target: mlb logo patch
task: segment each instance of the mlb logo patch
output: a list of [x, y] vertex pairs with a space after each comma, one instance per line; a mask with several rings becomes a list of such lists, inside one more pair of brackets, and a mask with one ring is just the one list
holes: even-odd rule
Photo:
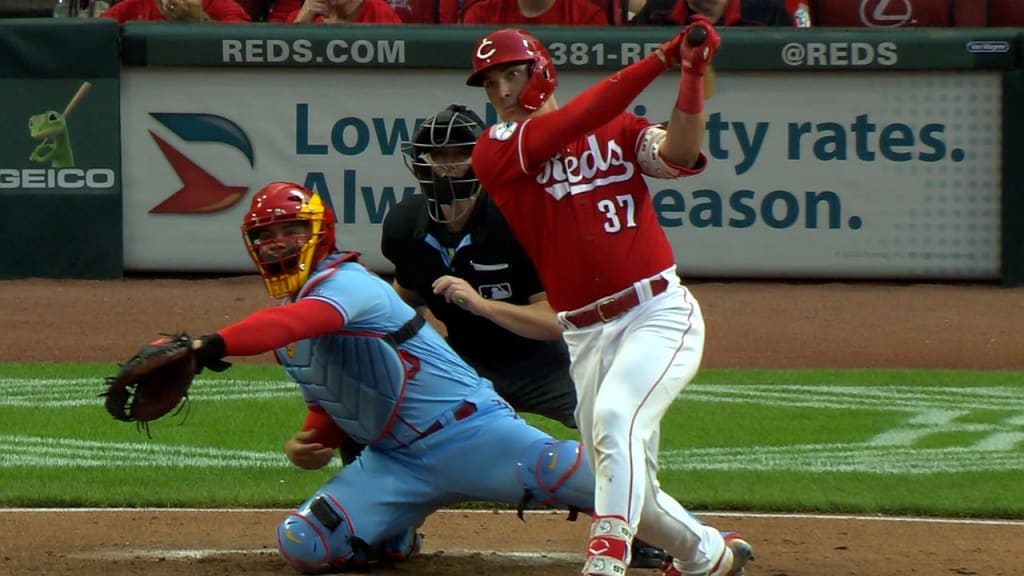
[[508, 283], [502, 283], [498, 284], [482, 285], [478, 288], [478, 291], [482, 297], [491, 300], [506, 300], [512, 297], [511, 285]]

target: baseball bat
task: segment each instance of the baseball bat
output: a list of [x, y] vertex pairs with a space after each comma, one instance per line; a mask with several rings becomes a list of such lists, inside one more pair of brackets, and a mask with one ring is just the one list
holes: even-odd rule
[[63, 116], [66, 118], [84, 97], [91, 88], [91, 83], [85, 80], [76, 93], [67, 105], [63, 112]]
[[[715, 73], [713, 68], [709, 65], [707, 70], [703, 79], [704, 101], [710, 99], [715, 94]], [[707, 40], [707, 33], [705, 29], [701, 27], [694, 27], [689, 30], [685, 39], [688, 45], [693, 46], [698, 46]]]
[[707, 101], [715, 95], [716, 85], [716, 81], [714, 68], [709, 65], [704, 77], [703, 82], [704, 100]]

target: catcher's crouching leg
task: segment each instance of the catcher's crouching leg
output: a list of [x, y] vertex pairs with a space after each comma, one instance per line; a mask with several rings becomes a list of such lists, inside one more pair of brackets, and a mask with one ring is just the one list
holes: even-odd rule
[[417, 555], [422, 550], [423, 535], [417, 532], [416, 527], [409, 527], [398, 534], [386, 539], [380, 544], [379, 548], [382, 558], [386, 558], [392, 561], [400, 561], [407, 560]]
[[312, 574], [342, 570], [356, 554], [352, 544], [355, 540], [351, 525], [344, 518], [343, 511], [338, 503], [326, 495], [320, 495], [310, 501], [309, 505], [289, 514], [278, 528], [278, 545], [280, 554], [284, 559], [301, 572]]
[[351, 542], [353, 554], [342, 566], [356, 570], [364, 569], [366, 564], [379, 561], [394, 562], [408, 560], [417, 555], [422, 547], [423, 535], [418, 533], [415, 527], [409, 527], [394, 535], [385, 539], [375, 546], [370, 545], [358, 538], [353, 538]]
[[410, 559], [419, 553], [422, 547], [423, 536], [417, 532], [416, 527], [410, 527], [385, 539], [375, 546], [371, 546], [354, 535], [338, 502], [323, 494], [310, 501], [309, 505], [290, 514], [278, 527], [278, 545], [281, 556], [299, 571], [311, 574], [331, 572], [360, 567], [371, 561], [386, 560], [394, 562]]
[[545, 506], [568, 508], [572, 512], [570, 519], [575, 519], [575, 512], [592, 513], [594, 498], [595, 478], [588, 464], [581, 443], [572, 440], [557, 441], [553, 439], [541, 439], [530, 444], [521, 454], [517, 463], [517, 476], [524, 489], [524, 497], [519, 506], [520, 515], [532, 501]]

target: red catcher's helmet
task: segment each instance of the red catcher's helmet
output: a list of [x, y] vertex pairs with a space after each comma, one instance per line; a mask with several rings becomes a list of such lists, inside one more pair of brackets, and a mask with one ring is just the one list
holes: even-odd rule
[[[250, 209], [245, 215], [241, 229], [248, 252], [263, 278], [270, 297], [281, 298], [296, 293], [307, 280], [312, 269], [335, 248], [335, 217], [333, 211], [324, 203], [319, 195], [293, 182], [271, 182], [254, 195]], [[302, 226], [283, 227], [285, 235], [268, 233], [268, 226], [295, 222]]]
[[498, 65], [532, 62], [530, 77], [518, 98], [518, 103], [523, 109], [532, 112], [540, 108], [554, 91], [557, 85], [557, 77], [549, 53], [541, 42], [524, 30], [508, 28], [492, 32], [477, 42], [474, 50], [473, 61], [474, 72], [468, 77], [466, 84], [472, 86], [483, 86], [483, 73]]

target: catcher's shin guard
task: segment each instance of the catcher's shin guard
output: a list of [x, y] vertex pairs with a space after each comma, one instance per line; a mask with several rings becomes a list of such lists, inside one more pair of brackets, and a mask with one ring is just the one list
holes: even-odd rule
[[520, 514], [532, 501], [545, 506], [569, 508], [573, 513], [579, 511], [589, 513], [593, 510], [595, 479], [588, 464], [581, 443], [572, 440], [558, 441], [551, 439], [541, 439], [530, 444], [520, 456], [517, 462], [517, 476], [524, 489], [524, 497], [519, 506]]
[[278, 545], [281, 556], [295, 568], [304, 573], [320, 573], [334, 570], [345, 565], [354, 553], [351, 544], [354, 536], [350, 525], [339, 510], [340, 506], [326, 495], [321, 495], [310, 500], [308, 504], [288, 515], [278, 528]]

